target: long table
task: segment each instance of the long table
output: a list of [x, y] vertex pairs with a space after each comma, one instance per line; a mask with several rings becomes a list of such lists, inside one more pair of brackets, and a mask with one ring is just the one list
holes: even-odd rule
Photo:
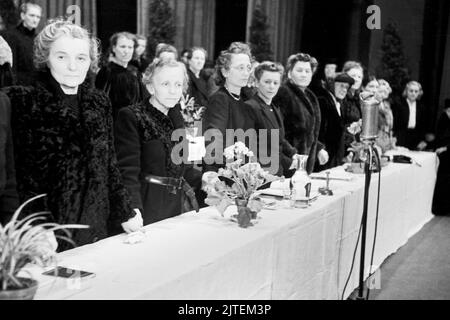
[[[356, 175], [352, 181], [332, 181], [331, 186], [335, 196], [322, 196], [307, 209], [294, 209], [262, 210], [253, 227], [246, 229], [239, 228], [235, 222], [230, 221], [230, 216], [236, 211], [236, 207], [229, 207], [223, 218], [214, 208], [203, 208], [200, 213], [188, 213], [144, 227], [147, 235], [143, 242], [133, 245], [124, 243], [128, 236], [124, 234], [58, 254], [59, 265], [94, 272], [96, 277], [82, 280], [73, 279], [65, 280], [40, 275], [42, 271], [33, 268], [29, 271], [41, 282], [35, 299], [257, 299], [337, 299], [348, 296], [358, 285], [359, 263], [359, 250], [345, 293], [343, 291], [350, 268], [360, 226], [363, 207], [364, 175]], [[379, 265], [402, 246], [432, 218], [431, 205], [438, 163], [435, 153], [410, 153], [422, 166], [391, 163], [382, 170], [377, 242], [374, 257], [374, 265]], [[373, 173], [370, 193], [366, 261], [369, 266], [375, 219], [378, 175]], [[324, 185], [324, 181], [314, 180], [313, 189]]]

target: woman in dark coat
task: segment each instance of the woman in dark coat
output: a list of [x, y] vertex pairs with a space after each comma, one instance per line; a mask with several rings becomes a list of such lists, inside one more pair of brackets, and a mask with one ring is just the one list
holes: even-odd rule
[[436, 215], [450, 215], [450, 199], [449, 195], [450, 185], [450, 104], [447, 100], [444, 111], [438, 121], [436, 136], [436, 152], [439, 157], [440, 163], [438, 171], [432, 207], [432, 212]]
[[141, 101], [147, 96], [146, 91], [140, 80], [142, 77], [135, 67], [128, 64], [131, 60], [137, 43], [134, 35], [127, 32], [121, 32], [113, 35], [110, 40], [111, 52], [110, 60], [107, 65], [100, 69], [96, 77], [95, 84], [96, 88], [105, 92], [109, 97], [111, 101], [113, 114], [113, 119], [115, 120], [120, 109], [124, 107]]
[[319, 136], [319, 140], [324, 144], [329, 156], [329, 160], [327, 164], [318, 167], [318, 171], [327, 169], [342, 165], [345, 153], [343, 136], [345, 128], [342, 113], [342, 103], [346, 96], [349, 88], [353, 85], [354, 81], [351, 77], [344, 73], [338, 73], [334, 79], [329, 79], [327, 83], [327, 89], [323, 94], [318, 97], [321, 113], [321, 127]]
[[189, 84], [188, 91], [189, 97], [194, 98], [196, 104], [207, 107], [208, 103], [208, 92], [207, 83], [205, 79], [201, 76], [201, 72], [204, 67], [206, 59], [206, 50], [200, 47], [194, 47], [188, 51], [187, 60], [188, 58], [188, 66]]
[[295, 147], [300, 155], [308, 155], [307, 172], [312, 173], [317, 157], [319, 164], [324, 165], [328, 160], [328, 153], [324, 150], [323, 146], [318, 140], [320, 129], [321, 117], [319, 104], [315, 95], [307, 88], [311, 82], [312, 76], [318, 64], [316, 59], [307, 54], [299, 53], [289, 57], [287, 64], [287, 80], [274, 99], [274, 103], [280, 107], [283, 113], [286, 138], [294, 148]]
[[[430, 117], [429, 112], [424, 104], [420, 101], [423, 94], [422, 85], [416, 81], [410, 81], [405, 87], [401, 100], [393, 107], [394, 119], [394, 133], [397, 138], [397, 145], [405, 147], [411, 150], [417, 150], [421, 151], [425, 149], [430, 141], [426, 141], [426, 136], [430, 131]], [[410, 112], [414, 109], [413, 113]]]
[[[203, 120], [203, 125], [204, 133], [216, 130], [218, 134], [214, 136], [214, 144], [220, 152], [232, 145], [237, 141], [245, 142], [243, 137], [234, 136], [233, 139], [226, 139], [226, 130], [233, 130], [236, 134], [236, 130], [240, 129], [251, 134], [250, 140], [256, 141], [256, 131], [253, 136], [247, 129], [254, 129], [254, 121], [248, 107], [243, 100], [241, 89], [246, 86], [252, 69], [251, 60], [252, 60], [251, 51], [248, 45], [240, 42], [233, 42], [227, 50], [222, 51], [217, 61], [216, 68], [216, 74], [218, 83], [221, 87], [218, 91], [211, 95], [208, 104]], [[215, 171], [224, 166], [225, 162], [223, 157], [219, 155], [214, 151], [209, 154], [207, 148], [207, 154], [205, 158], [204, 171]], [[208, 134], [204, 138], [208, 140]]]
[[[255, 120], [255, 128], [258, 133], [258, 160], [263, 168], [268, 169], [270, 173], [280, 176], [290, 177], [294, 171], [289, 170], [297, 151], [285, 138], [283, 118], [279, 107], [272, 103], [272, 99], [277, 93], [280, 87], [284, 69], [282, 65], [278, 63], [268, 62], [263, 62], [256, 67], [254, 72], [255, 76], [255, 85], [258, 93], [245, 103], [250, 106]], [[272, 136], [277, 137], [276, 143], [276, 147], [272, 145]], [[266, 137], [262, 137], [263, 132], [258, 130], [267, 130]], [[275, 149], [279, 151], [274, 155]], [[276, 157], [275, 161], [272, 160]]]
[[[85, 245], [121, 232], [121, 225], [127, 231], [136, 231], [142, 224], [130, 205], [129, 196], [121, 181], [114, 151], [110, 102], [104, 94], [90, 87], [86, 79], [87, 71], [95, 65], [97, 58], [96, 42], [91, 38], [85, 29], [66, 21], [57, 21], [46, 26], [36, 39], [35, 61], [40, 71], [33, 86], [5, 88], [12, 105], [12, 124], [14, 141], [18, 191], [22, 201], [43, 193], [47, 193], [47, 204], [55, 222], [63, 224], [79, 224], [88, 225], [90, 229], [74, 230], [73, 239], [77, 245]], [[59, 249], [67, 249], [66, 245]]]
[[14, 160], [13, 145], [10, 122], [10, 113], [11, 111], [9, 99], [4, 93], [0, 92], [0, 223], [4, 225], [7, 222], [19, 205], [18, 196], [16, 188], [16, 182]]
[[[172, 134], [178, 129], [179, 136], [183, 138], [184, 128], [177, 128], [168, 114], [170, 109], [174, 108], [179, 101], [187, 87], [188, 78], [183, 64], [172, 59], [156, 60], [149, 66], [144, 76], [144, 82], [151, 95], [151, 98], [137, 104], [123, 108], [119, 112], [115, 127], [115, 140], [118, 156], [119, 166], [124, 182], [132, 196], [132, 207], [141, 211], [145, 225], [169, 218], [194, 209], [198, 210], [195, 194], [184, 178], [184, 164], [175, 164], [176, 160], [182, 161], [181, 157], [177, 159], [172, 157], [173, 150], [177, 145], [179, 141], [172, 141]], [[198, 181], [200, 181], [200, 172], [198, 172]]]

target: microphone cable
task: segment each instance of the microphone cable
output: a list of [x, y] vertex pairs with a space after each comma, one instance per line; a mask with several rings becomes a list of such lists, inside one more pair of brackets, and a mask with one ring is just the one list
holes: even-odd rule
[[[368, 279], [376, 272], [372, 272], [372, 268], [374, 259], [374, 254], [376, 245], [377, 233], [378, 229], [379, 213], [380, 198], [381, 182], [381, 160], [377, 149], [375, 148], [374, 147], [378, 169], [379, 170], [378, 175], [378, 182], [377, 199], [376, 216], [375, 221], [375, 225], [373, 242], [370, 267], [369, 275]], [[368, 285], [367, 288], [366, 300], [369, 300], [370, 293], [370, 289]]]
[[354, 251], [352, 261], [351, 267], [345, 284], [341, 297], [341, 300], [344, 300], [344, 295], [354, 267], [354, 263], [355, 261], [357, 250], [359, 243], [361, 235], [363, 222], [361, 221], [357, 240]]

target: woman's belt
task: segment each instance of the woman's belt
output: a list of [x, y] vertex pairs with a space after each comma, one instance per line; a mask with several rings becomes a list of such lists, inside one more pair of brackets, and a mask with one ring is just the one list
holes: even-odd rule
[[155, 184], [172, 188], [171, 194], [172, 193], [176, 194], [177, 190], [182, 190], [185, 182], [185, 180], [183, 177], [179, 178], [167, 177], [163, 177], [154, 175], [146, 174], [144, 177], [145, 181], [149, 183]]

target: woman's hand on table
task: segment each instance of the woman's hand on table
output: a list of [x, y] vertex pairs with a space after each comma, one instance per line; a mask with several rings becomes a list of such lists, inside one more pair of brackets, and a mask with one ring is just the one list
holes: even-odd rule
[[143, 227], [143, 220], [142, 215], [139, 209], [134, 209], [134, 210], [136, 213], [136, 215], [127, 221], [121, 224], [124, 230], [126, 233], [130, 233], [138, 231]]
[[329, 156], [328, 152], [324, 149], [321, 149], [318, 153], [317, 157], [320, 165], [322, 165], [326, 164], [329, 160]]

